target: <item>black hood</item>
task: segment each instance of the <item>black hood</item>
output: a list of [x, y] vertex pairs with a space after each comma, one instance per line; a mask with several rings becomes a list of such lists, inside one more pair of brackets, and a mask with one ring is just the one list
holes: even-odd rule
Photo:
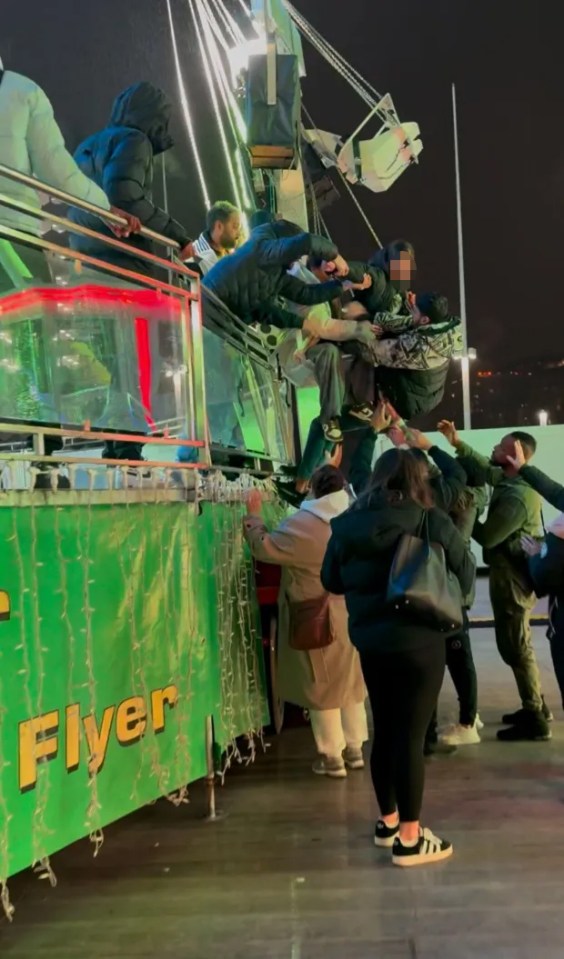
[[111, 126], [124, 126], [139, 130], [145, 134], [151, 142], [155, 155], [170, 149], [175, 142], [169, 132], [169, 128], [171, 112], [171, 104], [164, 92], [150, 83], [145, 81], [131, 86], [122, 92], [116, 99], [113, 106], [110, 121]]

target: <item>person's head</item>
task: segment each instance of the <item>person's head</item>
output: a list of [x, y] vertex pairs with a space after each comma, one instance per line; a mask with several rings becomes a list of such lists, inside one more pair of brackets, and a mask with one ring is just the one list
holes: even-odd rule
[[319, 499], [330, 494], [344, 490], [346, 483], [345, 479], [341, 472], [334, 466], [328, 464], [319, 468], [313, 475], [311, 481], [311, 488], [314, 499]]
[[383, 270], [390, 280], [408, 289], [416, 269], [414, 246], [406, 240], [400, 239], [392, 242], [376, 252], [369, 261], [370, 266]]
[[449, 306], [447, 298], [437, 293], [428, 293], [417, 296], [416, 304], [422, 316], [427, 318], [431, 325], [444, 323], [449, 317]]
[[111, 126], [124, 126], [139, 130], [145, 134], [150, 141], [155, 155], [170, 149], [175, 143], [169, 132], [169, 127], [172, 108], [170, 101], [163, 91], [149, 82], [143, 81], [127, 88], [116, 99], [113, 106], [110, 120]]
[[207, 214], [206, 223], [208, 233], [215, 246], [225, 250], [232, 250], [237, 246], [241, 231], [241, 214], [238, 208], [227, 201], [217, 201], [210, 209]]
[[498, 465], [510, 472], [513, 468], [508, 461], [508, 457], [515, 457], [515, 445], [516, 441], [520, 441], [527, 462], [531, 460], [535, 453], [537, 448], [537, 443], [534, 437], [529, 433], [517, 430], [508, 434], [494, 447], [491, 460], [494, 465]]
[[403, 500], [410, 500], [427, 510], [433, 505], [433, 496], [429, 481], [429, 469], [425, 458], [414, 456], [411, 450], [399, 449], [394, 448], [385, 452], [377, 459], [368, 487], [360, 499], [365, 501], [378, 492], [382, 492], [391, 502]]
[[306, 263], [307, 269], [321, 281], [325, 281], [329, 278], [327, 273], [324, 270], [325, 262], [322, 257], [313, 256], [309, 256]]

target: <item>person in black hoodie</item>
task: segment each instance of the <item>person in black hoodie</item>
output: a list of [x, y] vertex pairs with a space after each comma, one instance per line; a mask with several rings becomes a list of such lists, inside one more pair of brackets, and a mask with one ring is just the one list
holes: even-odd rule
[[[181, 248], [179, 255], [182, 260], [194, 256], [193, 245], [184, 227], [153, 202], [152, 193], [154, 158], [170, 149], [175, 143], [169, 131], [171, 104], [162, 90], [145, 81], [131, 86], [122, 92], [114, 102], [109, 125], [81, 143], [73, 155], [82, 172], [104, 190], [111, 204], [136, 217], [142, 225], [177, 242]], [[154, 243], [139, 234], [132, 234], [128, 239], [131, 255], [91, 236], [71, 234], [71, 246], [78, 251], [120, 268], [151, 276], [159, 274], [148, 261], [134, 255], [137, 250], [153, 254], [157, 252]], [[107, 442], [103, 452], [104, 458], [141, 461], [143, 443]], [[111, 235], [110, 230], [94, 215], [82, 210], [71, 208], [68, 217], [78, 224], [96, 232]], [[168, 279], [164, 270], [161, 279]]]
[[555, 673], [564, 707], [564, 487], [552, 480], [538, 469], [527, 464], [524, 451], [520, 442], [515, 442], [515, 456], [508, 459], [526, 482], [552, 506], [560, 511], [560, 514], [548, 528], [544, 542], [531, 537], [522, 537], [521, 545], [528, 558], [529, 571], [537, 597], [549, 596], [549, 626], [547, 634], [550, 643], [551, 653]]
[[351, 640], [359, 651], [374, 718], [375, 734], [370, 767], [381, 816], [376, 825], [375, 844], [380, 847], [393, 847], [393, 863], [400, 866], [436, 862], [452, 855], [452, 845], [419, 826], [424, 784], [424, 738], [439, 695], [445, 669], [445, 634], [399, 613], [386, 603], [388, 580], [398, 545], [403, 534], [417, 535], [426, 514], [430, 540], [443, 546], [447, 566], [457, 578], [463, 595], [471, 592], [475, 567], [464, 541], [450, 519], [434, 506], [426, 464], [409, 450], [393, 449], [383, 454], [377, 461], [369, 487], [347, 513], [332, 522], [332, 532], [321, 573], [322, 584], [328, 592], [346, 596]]
[[[115, 100], [108, 125], [82, 142], [75, 152], [74, 157], [82, 172], [103, 189], [111, 204], [138, 218], [142, 225], [178, 243], [181, 248], [179, 256], [183, 260], [194, 256], [193, 244], [184, 227], [153, 202], [152, 193], [154, 158], [172, 148], [175, 142], [169, 131], [172, 106], [164, 92], [149, 82], [143, 81], [127, 88]], [[71, 237], [71, 246], [81, 252], [117, 266], [145, 274], [151, 274], [150, 262], [134, 256], [136, 249], [151, 253], [156, 253], [153, 242], [140, 235], [131, 235], [127, 241], [132, 248], [131, 256], [92, 237], [76, 234]], [[68, 217], [78, 224], [100, 233], [111, 235], [111, 231], [95, 216], [83, 210], [71, 209]]]

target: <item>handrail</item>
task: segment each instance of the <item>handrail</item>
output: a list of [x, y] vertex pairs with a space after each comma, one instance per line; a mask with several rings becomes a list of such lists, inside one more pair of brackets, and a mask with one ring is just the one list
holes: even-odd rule
[[[59, 226], [63, 226], [66, 231], [93, 238], [138, 259], [143, 259], [166, 270], [171, 270], [192, 279], [199, 279], [199, 274], [185, 266], [183, 263], [167, 260], [115, 238], [102, 234], [57, 215], [0, 193], [0, 208], [5, 207], [48, 222]], [[6, 229], [0, 222], [0, 233]], [[30, 242], [34, 237], [25, 242]]]
[[[109, 211], [101, 208], [87, 201], [79, 199], [59, 189], [46, 184], [36, 178], [15, 170], [0, 163], [0, 176], [19, 183], [69, 205], [89, 212], [110, 223], [121, 226], [127, 226], [127, 220]], [[176, 250], [180, 250], [180, 243], [144, 227], [140, 231], [140, 235], [152, 241]]]

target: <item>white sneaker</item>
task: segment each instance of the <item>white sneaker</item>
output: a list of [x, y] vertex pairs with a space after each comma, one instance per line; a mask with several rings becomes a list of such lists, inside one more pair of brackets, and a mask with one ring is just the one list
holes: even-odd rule
[[477, 714], [475, 724], [478, 731], [480, 731], [484, 728], [484, 724], [482, 720], [481, 719], [479, 714]]
[[476, 721], [474, 726], [470, 727], [454, 724], [445, 728], [439, 735], [439, 742], [446, 746], [461, 746], [479, 744], [481, 741]]
[[320, 756], [314, 763], [312, 769], [316, 775], [339, 779], [347, 778], [347, 771], [343, 757], [332, 757]]

